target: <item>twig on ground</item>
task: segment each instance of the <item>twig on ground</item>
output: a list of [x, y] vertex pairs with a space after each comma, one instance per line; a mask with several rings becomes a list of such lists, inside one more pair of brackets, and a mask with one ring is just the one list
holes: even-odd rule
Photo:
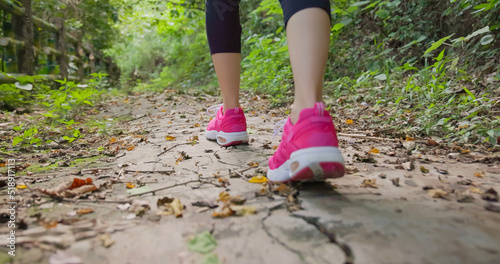
[[[388, 141], [395, 142], [402, 141], [404, 140], [398, 139], [385, 138], [377, 137], [373, 137], [360, 134], [352, 134], [338, 133], [337, 135], [341, 137], [361, 138], [364, 139], [371, 140], [384, 141]], [[423, 140], [415, 140], [416, 143], [425, 144], [427, 144], [427, 141]]]
[[91, 172], [101, 170], [101, 171], [104, 170], [113, 170], [113, 167], [100, 167], [96, 168], [82, 169], [81, 172], [82, 174], [86, 172]]
[[180, 186], [185, 185], [191, 183], [200, 182], [200, 180], [192, 180], [184, 182], [180, 183], [177, 183], [173, 185], [168, 186], [159, 188], [154, 190], [149, 191], [137, 194], [132, 194], [126, 197], [128, 198], [136, 196], [138, 196], [146, 194], [153, 193], [164, 190]]
[[164, 154], [174, 148], [181, 145], [187, 145], [192, 143], [190, 142], [186, 142], [188, 143], [182, 143], [176, 144], [171, 147], [167, 149], [166, 149], [157, 155], [158, 156], [160, 156]]

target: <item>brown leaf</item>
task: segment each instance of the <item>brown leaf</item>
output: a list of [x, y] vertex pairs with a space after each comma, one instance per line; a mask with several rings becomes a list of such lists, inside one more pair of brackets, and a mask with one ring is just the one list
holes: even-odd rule
[[449, 193], [441, 189], [429, 189], [431, 190], [427, 190], [428, 194], [433, 198], [440, 198], [447, 199], [448, 194]]
[[431, 139], [428, 139], [426, 144], [429, 146], [440, 146], [438, 145], [440, 144], [435, 141]]
[[77, 210], [77, 214], [81, 216], [81, 215], [88, 214], [94, 212], [94, 209], [90, 208], [85, 208]]
[[91, 192], [98, 189], [97, 188], [97, 187], [93, 185], [86, 185], [79, 187], [72, 190], [68, 190], [63, 192], [61, 197], [70, 198], [87, 193], [87, 192]]
[[481, 178], [483, 178], [485, 175], [484, 171], [477, 171], [479, 172], [475, 172], [474, 175], [475, 176]]
[[230, 207], [226, 206], [225, 206], [219, 211], [217, 211], [213, 212], [212, 217], [219, 218], [224, 218], [230, 216], [234, 214], [234, 210], [233, 212]]
[[366, 188], [368, 187], [373, 188], [379, 188], [376, 185], [376, 179], [367, 179], [363, 180], [363, 181], [361, 185], [361, 187]]

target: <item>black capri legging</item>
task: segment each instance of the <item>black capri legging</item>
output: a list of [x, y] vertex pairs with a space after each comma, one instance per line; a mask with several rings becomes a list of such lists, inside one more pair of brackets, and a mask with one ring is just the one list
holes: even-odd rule
[[[220, 53], [241, 53], [241, 28], [239, 14], [239, 4], [240, 0], [206, 0], [206, 25], [208, 41], [211, 54]], [[330, 4], [329, 0], [279, 0], [283, 10], [285, 26], [290, 18], [297, 12], [307, 8], [315, 7], [324, 9], [330, 17], [331, 13]]]

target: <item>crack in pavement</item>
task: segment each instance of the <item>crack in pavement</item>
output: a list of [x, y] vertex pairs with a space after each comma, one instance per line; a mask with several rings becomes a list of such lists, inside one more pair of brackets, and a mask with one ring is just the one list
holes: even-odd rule
[[319, 218], [315, 217], [308, 217], [300, 215], [291, 215], [291, 216], [303, 219], [304, 221], [313, 226], [321, 233], [325, 235], [328, 239], [330, 243], [337, 245], [342, 251], [344, 254], [346, 259], [345, 264], [354, 264], [354, 255], [349, 245], [346, 244], [338, 241], [335, 234], [328, 230], [325, 226], [320, 223], [319, 222]]
[[282, 246], [291, 252], [295, 253], [302, 261], [304, 260], [304, 256], [300, 252], [293, 249], [281, 241], [273, 235], [271, 233], [265, 223], [264, 223], [266, 219], [268, 219], [272, 214], [273, 210], [275, 210], [279, 208], [280, 207], [276, 208], [269, 209], [269, 211], [266, 217], [265, 217], [261, 220], [261, 224], [264, 231], [269, 237]]

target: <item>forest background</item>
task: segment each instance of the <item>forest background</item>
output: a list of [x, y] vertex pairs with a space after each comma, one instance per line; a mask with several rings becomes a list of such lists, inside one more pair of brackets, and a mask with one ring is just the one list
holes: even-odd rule
[[[460, 0], [438, 1], [418, 0], [370, 1], [332, 0], [331, 42], [325, 80], [325, 101], [334, 114], [336, 109], [347, 111], [369, 110], [347, 121], [358, 123], [361, 131], [375, 131], [396, 137], [440, 137], [452, 142], [495, 146], [500, 136], [500, 41], [500, 0]], [[75, 122], [72, 118], [83, 108], [91, 108], [102, 96], [173, 89], [181, 91], [195, 90], [201, 93], [218, 94], [217, 82], [206, 39], [204, 9], [204, 0], [171, 1], [107, 0], [103, 1], [59, 0], [33, 1], [33, 13], [43, 18], [63, 16], [66, 28], [84, 35], [84, 39], [113, 59], [121, 71], [120, 83], [109, 83], [105, 73], [95, 74], [83, 85], [61, 80], [59, 91], [50, 85], [36, 82], [36, 78], [25, 78], [20, 82], [36, 84], [32, 90], [20, 89], [13, 84], [0, 85], [0, 108], [11, 110], [20, 106], [47, 107], [44, 117], [71, 127]], [[242, 0], [240, 6], [242, 28], [242, 89], [270, 99], [272, 107], [287, 107], [292, 103], [293, 85], [282, 12], [278, 0], [247, 1]], [[20, 134], [16, 143], [41, 144], [25, 133], [29, 127], [16, 126]], [[74, 129], [67, 133], [66, 141], [70, 142], [81, 135]]]

